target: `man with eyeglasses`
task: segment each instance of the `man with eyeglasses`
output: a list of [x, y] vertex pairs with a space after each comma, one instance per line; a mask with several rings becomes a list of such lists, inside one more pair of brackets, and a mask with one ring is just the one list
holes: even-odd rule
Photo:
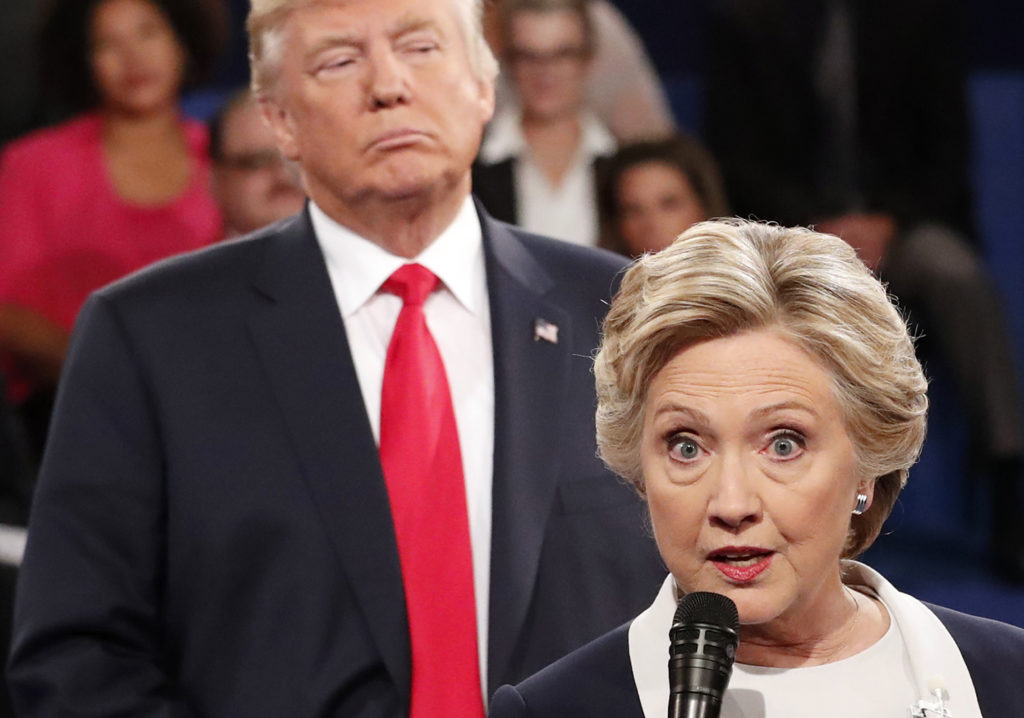
[[594, 52], [594, 26], [585, 0], [505, 0], [499, 8], [503, 59], [518, 98], [518, 107], [499, 111], [491, 123], [474, 168], [474, 191], [492, 214], [530, 231], [585, 245], [595, 245], [598, 235], [594, 172], [597, 160], [614, 152], [617, 143], [608, 129], [585, 106], [585, 86]]
[[261, 116], [259, 106], [249, 89], [243, 89], [227, 100], [210, 122], [210, 153], [213, 171], [212, 179], [214, 195], [222, 212], [225, 238], [244, 235], [302, 211], [305, 196], [296, 169], [285, 162], [275, 144], [272, 131]]

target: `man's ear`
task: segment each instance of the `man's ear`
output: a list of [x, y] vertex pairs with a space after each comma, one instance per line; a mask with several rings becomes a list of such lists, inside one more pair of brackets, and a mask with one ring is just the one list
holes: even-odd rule
[[259, 102], [260, 110], [264, 120], [272, 130], [277, 146], [281, 153], [286, 159], [297, 162], [301, 159], [296, 135], [294, 131], [292, 119], [288, 111], [272, 98], [260, 97]]
[[478, 100], [483, 125], [487, 124], [493, 116], [495, 108], [495, 79], [488, 80], [481, 77], [477, 77], [478, 89], [479, 96]]

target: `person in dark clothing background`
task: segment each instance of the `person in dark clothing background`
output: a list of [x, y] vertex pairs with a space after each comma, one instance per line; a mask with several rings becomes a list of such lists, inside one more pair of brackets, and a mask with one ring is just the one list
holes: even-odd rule
[[777, 2], [714, 1], [709, 8], [706, 123], [708, 144], [722, 165], [727, 191], [737, 214], [790, 224], [810, 224], [846, 239], [907, 308], [925, 336], [922, 352], [938, 354], [951, 370], [967, 413], [978, 463], [970, 469], [992, 477], [993, 528], [991, 542], [993, 566], [1002, 577], [1024, 581], [1024, 530], [1020, 528], [1022, 432], [1018, 381], [1000, 299], [974, 246], [968, 174], [968, 131], [957, 5], [949, 1], [901, 0], [897, 2], [830, 0], [781, 0]]

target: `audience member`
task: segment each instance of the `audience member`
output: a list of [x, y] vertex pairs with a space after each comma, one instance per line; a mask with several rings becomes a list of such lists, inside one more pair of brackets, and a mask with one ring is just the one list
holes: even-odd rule
[[243, 235], [301, 211], [305, 198], [296, 169], [286, 163], [276, 145], [272, 131], [262, 116], [259, 103], [248, 88], [233, 95], [210, 121], [210, 154], [213, 164], [213, 190], [222, 214], [225, 238]]
[[598, 234], [594, 162], [615, 150], [615, 139], [585, 105], [584, 87], [594, 53], [594, 30], [586, 0], [503, 0], [500, 10], [504, 57], [520, 106], [503, 108], [491, 121], [473, 173], [473, 189], [491, 214], [530, 231], [585, 245], [596, 245]]
[[491, 112], [496, 64], [482, 35], [477, 0], [256, 0], [249, 18], [254, 86], [284, 157], [298, 164], [310, 199], [303, 214], [241, 239], [166, 262], [93, 294], [78, 320], [39, 480], [19, 583], [9, 683], [22, 718], [74, 712], [83, 715], [320, 716], [481, 718], [492, 687], [520, 678], [622, 621], [649, 601], [665, 574], [633, 491], [604, 469], [596, 455], [590, 354], [622, 261], [612, 255], [534, 236], [489, 218], [470, 197], [470, 167]]
[[189, 71], [197, 75], [213, 54], [204, 5], [196, 0], [57, 0], [43, 33], [46, 76], [80, 114], [58, 126], [40, 130], [9, 144], [0, 161], [0, 338], [11, 375], [13, 398], [30, 418], [38, 447], [48, 420], [48, 405], [64, 358], [68, 336], [78, 310], [91, 291], [157, 259], [210, 243], [220, 235], [220, 218], [210, 190], [205, 127], [178, 115], [177, 99]]
[[939, 350], [957, 380], [977, 446], [975, 454], [993, 479], [993, 528], [991, 552], [994, 568], [1005, 577], [1024, 580], [1024, 525], [1021, 521], [1021, 461], [1024, 445], [1018, 380], [999, 298], [979, 256], [970, 248], [971, 216], [967, 165], [968, 151], [966, 104], [957, 3], [908, 0], [886, 3], [861, 3], [844, 0], [783, 0], [771, 3], [716, 2], [710, 8], [707, 108], [708, 142], [721, 164], [735, 211], [788, 224], [813, 224], [848, 241], [909, 309], [924, 331], [923, 351]]
[[[660, 80], [639, 36], [619, 10], [609, 0], [588, 0], [587, 5], [592, 19], [595, 45], [592, 61], [593, 68], [586, 81], [586, 103], [621, 143], [670, 135], [675, 126], [670, 107]], [[499, 57], [504, 56], [500, 9], [505, 0], [496, 0], [486, 4], [485, 25], [488, 41]], [[515, 102], [513, 90], [503, 74], [499, 78], [496, 90], [497, 112]]]
[[602, 163], [598, 181], [598, 203], [601, 220], [601, 246], [629, 257], [637, 257], [647, 252], [657, 252], [671, 244], [679, 234], [695, 223], [715, 217], [724, 217], [729, 211], [718, 166], [708, 151], [693, 137], [678, 135], [667, 139], [642, 141], [621, 147], [607, 162]]

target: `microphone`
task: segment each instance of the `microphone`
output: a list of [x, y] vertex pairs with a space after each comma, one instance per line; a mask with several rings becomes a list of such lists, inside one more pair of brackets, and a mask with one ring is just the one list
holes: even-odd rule
[[951, 718], [952, 714], [947, 705], [949, 695], [941, 676], [933, 676], [927, 682], [929, 695], [935, 698], [935, 702], [930, 702], [926, 699], [922, 699], [911, 707], [911, 718]]
[[695, 592], [686, 595], [680, 600], [671, 626], [668, 669], [670, 690], [668, 714], [669, 718], [719, 718], [723, 696], [730, 678], [739, 640], [737, 632], [739, 624], [738, 612], [733, 601], [726, 596], [709, 592]]

